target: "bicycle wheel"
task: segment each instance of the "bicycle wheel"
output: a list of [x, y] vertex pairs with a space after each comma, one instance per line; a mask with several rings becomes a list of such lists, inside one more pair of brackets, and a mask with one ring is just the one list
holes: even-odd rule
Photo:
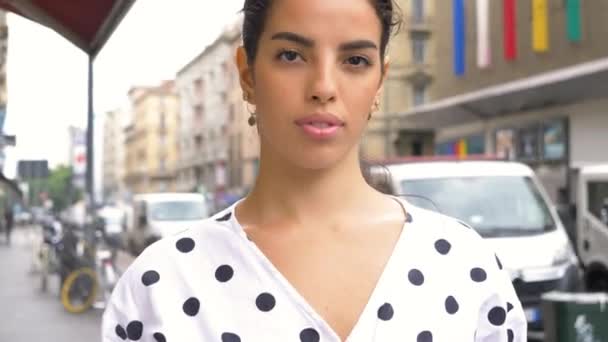
[[93, 269], [88, 267], [84, 267], [71, 272], [66, 278], [61, 290], [61, 300], [62, 304], [67, 311], [71, 313], [81, 313], [89, 309], [93, 304], [96, 298], [98, 287], [98, 283], [97, 276]]

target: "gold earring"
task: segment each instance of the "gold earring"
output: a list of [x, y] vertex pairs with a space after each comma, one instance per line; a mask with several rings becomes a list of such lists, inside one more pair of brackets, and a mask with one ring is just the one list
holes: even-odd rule
[[250, 126], [254, 126], [256, 123], [256, 114], [255, 110], [251, 110], [249, 106], [249, 97], [248, 93], [244, 93], [243, 96], [243, 100], [247, 103], [245, 103], [247, 111], [249, 112], [250, 116], [248, 119], [248, 123]]

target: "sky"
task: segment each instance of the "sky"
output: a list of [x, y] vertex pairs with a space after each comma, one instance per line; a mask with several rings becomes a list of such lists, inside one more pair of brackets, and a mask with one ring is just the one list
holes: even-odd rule
[[[4, 129], [5, 134], [14, 134], [17, 138], [17, 146], [5, 148], [6, 158], [4, 170], [5, 175], [10, 178], [15, 177], [17, 160], [26, 159], [47, 159], [52, 167], [68, 163], [69, 148], [68, 126], [86, 127], [87, 105], [87, 79], [88, 71], [86, 54], [53, 31], [16, 15], [8, 14], [9, 36], [7, 58], [7, 80], [8, 94], [7, 113]], [[137, 0], [129, 12], [95, 60], [94, 67], [94, 84], [96, 188], [100, 189], [103, 117], [107, 111], [128, 105], [127, 91], [134, 85], [153, 85], [168, 79], [174, 79], [177, 72], [197, 55], [218, 36], [226, 25], [236, 20], [244, 0], [224, 0], [220, 1], [198, 0]]]

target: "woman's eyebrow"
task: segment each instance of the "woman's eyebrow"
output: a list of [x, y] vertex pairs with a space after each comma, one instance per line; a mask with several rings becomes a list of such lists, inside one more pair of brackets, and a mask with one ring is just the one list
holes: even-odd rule
[[313, 40], [292, 32], [278, 32], [271, 37], [271, 40], [286, 40], [307, 47], [312, 47], [314, 46], [314, 42]]
[[[284, 40], [289, 41], [308, 48], [314, 47], [315, 43], [314, 40], [292, 32], [279, 32], [275, 34], [271, 37], [271, 40]], [[344, 51], [363, 49], [378, 49], [377, 45], [373, 42], [369, 40], [356, 40], [340, 44], [339, 50]]]
[[339, 49], [342, 51], [352, 50], [365, 49], [378, 49], [377, 45], [373, 42], [369, 40], [356, 40], [350, 42], [344, 43], [339, 46]]

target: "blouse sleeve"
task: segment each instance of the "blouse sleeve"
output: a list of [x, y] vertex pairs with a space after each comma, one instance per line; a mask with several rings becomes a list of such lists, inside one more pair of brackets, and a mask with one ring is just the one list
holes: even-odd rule
[[[492, 282], [491, 290], [487, 295], [479, 309], [477, 329], [475, 336], [475, 342], [527, 342], [527, 321], [521, 304], [516, 294], [509, 275], [507, 271], [503, 270], [501, 265], [501, 269], [495, 272], [492, 280], [488, 279]], [[500, 262], [496, 256], [496, 260], [500, 265]]]
[[131, 337], [137, 337], [138, 333], [138, 322], [137, 317], [139, 316], [133, 293], [128, 280], [128, 273], [125, 273], [117, 284], [105, 309], [102, 319], [102, 342], [121, 342], [129, 339], [136, 340]]

